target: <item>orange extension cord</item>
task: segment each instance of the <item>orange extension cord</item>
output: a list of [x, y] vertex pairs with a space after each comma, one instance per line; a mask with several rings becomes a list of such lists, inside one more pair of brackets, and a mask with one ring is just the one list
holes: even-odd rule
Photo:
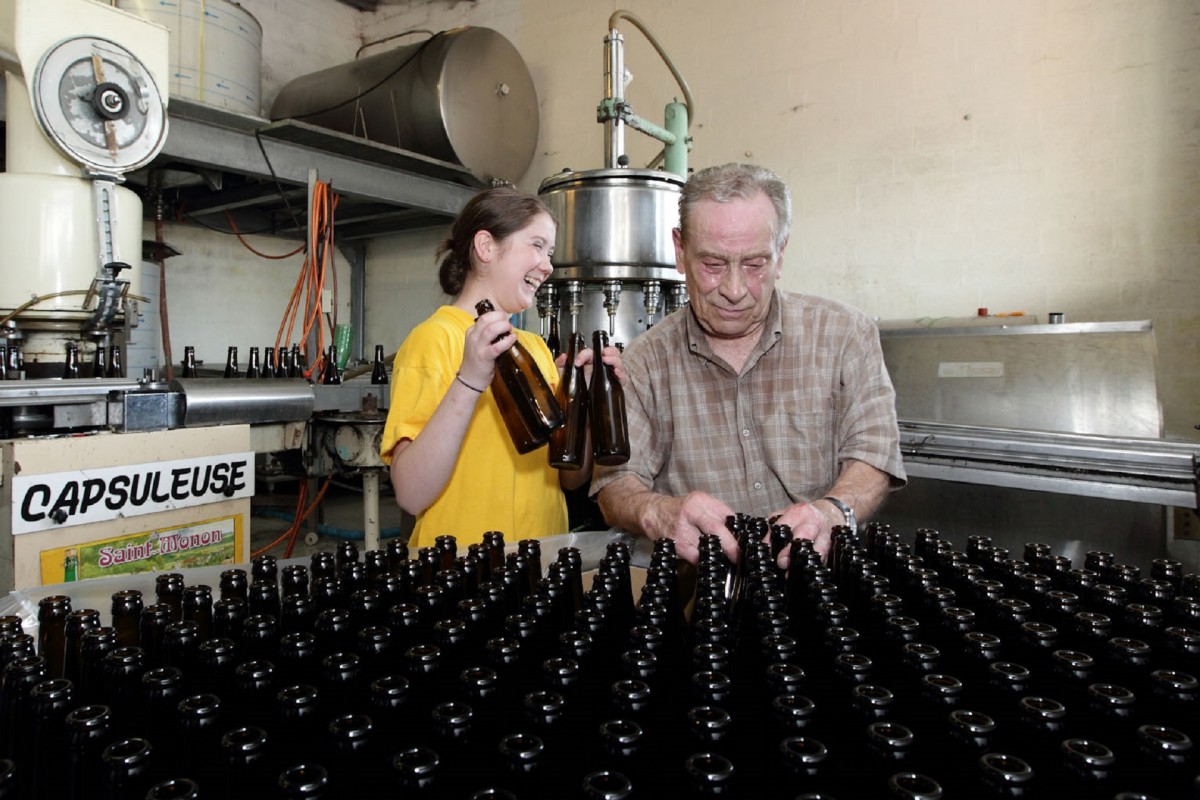
[[[284, 313], [275, 343], [277, 347], [290, 341], [298, 317], [304, 315], [299, 341], [304, 349], [315, 326], [317, 353], [308, 359], [309, 365], [303, 377], [310, 378], [313, 374], [322, 375], [321, 365], [325, 348], [325, 328], [322, 324], [322, 294], [329, 275], [333, 293], [332, 312], [337, 313], [337, 286], [333, 263], [334, 241], [334, 214], [340, 198], [333, 192], [329, 183], [318, 181], [314, 186], [308, 230], [309, 234], [306, 257]], [[331, 324], [336, 327], [336, 318]]]
[[289, 541], [284, 554], [284, 558], [291, 557], [297, 537], [305, 519], [309, 517], [322, 500], [332, 481], [332, 475], [327, 478], [310, 505], [305, 506], [308, 492], [308, 481], [301, 481], [296, 510], [293, 521], [289, 527], [278, 537], [270, 543], [251, 553], [251, 559], [267, 552], [285, 540]]

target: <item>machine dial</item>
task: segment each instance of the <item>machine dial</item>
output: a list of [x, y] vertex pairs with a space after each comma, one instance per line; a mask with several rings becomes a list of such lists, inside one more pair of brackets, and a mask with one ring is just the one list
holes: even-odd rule
[[34, 107], [38, 122], [60, 149], [94, 173], [108, 175], [118, 174], [144, 166], [160, 151], [165, 141], [167, 122], [163, 99], [151, 75], [139, 59], [123, 47], [111, 41], [95, 37], [81, 36], [63, 40], [46, 52], [35, 71], [33, 86]]

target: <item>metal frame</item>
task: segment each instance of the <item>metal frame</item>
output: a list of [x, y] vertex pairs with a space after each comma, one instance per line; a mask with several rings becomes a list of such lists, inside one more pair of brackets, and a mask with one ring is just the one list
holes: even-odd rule
[[1200, 461], [1200, 444], [1189, 442], [1007, 429], [918, 421], [900, 420], [900, 440], [906, 471], [910, 476], [1199, 509], [1197, 466]]
[[[363, 203], [375, 203], [391, 210], [399, 220], [389, 231], [444, 223], [452, 219], [482, 186], [465, 167], [293, 120], [271, 122], [178, 99], [170, 101], [170, 134], [152, 167], [181, 163], [269, 180], [274, 176], [286, 189], [307, 184], [310, 171], [315, 170], [325, 180], [332, 180], [337, 193]], [[253, 199], [235, 192], [228, 205], [218, 200], [204, 210], [209, 213], [255, 204]], [[256, 139], [256, 131], [271, 162], [269, 167]], [[273, 193], [268, 199], [273, 202], [278, 199]]]

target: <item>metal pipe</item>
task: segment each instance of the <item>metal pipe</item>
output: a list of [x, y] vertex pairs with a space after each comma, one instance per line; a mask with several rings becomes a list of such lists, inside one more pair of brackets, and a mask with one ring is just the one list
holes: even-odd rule
[[604, 135], [606, 168], [616, 168], [625, 152], [623, 119], [618, 110], [624, 102], [625, 71], [623, 49], [623, 36], [610, 25], [610, 33], [605, 39], [605, 104], [612, 113], [607, 122]]
[[380, 470], [376, 469], [365, 470], [362, 475], [363, 497], [364, 531], [364, 546], [366, 550], [378, 550], [380, 546], [380, 517], [379, 508], [380, 486]]
[[198, 427], [225, 424], [252, 424], [304, 420], [312, 416], [315, 405], [315, 395], [312, 385], [302, 379], [256, 380], [230, 380], [215, 378], [198, 378], [194, 379], [175, 379], [170, 387], [184, 396], [183, 427]]

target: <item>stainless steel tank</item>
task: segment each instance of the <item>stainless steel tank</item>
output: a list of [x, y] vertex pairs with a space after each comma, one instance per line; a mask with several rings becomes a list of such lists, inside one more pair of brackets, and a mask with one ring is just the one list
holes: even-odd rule
[[539, 297], [538, 312], [544, 327], [551, 312], [557, 314], [562, 337], [570, 331], [572, 319], [588, 341], [593, 330], [608, 329], [613, 342], [626, 343], [687, 301], [683, 277], [676, 269], [671, 230], [678, 225], [678, 203], [684, 179], [674, 174], [655, 170], [606, 169], [575, 172], [567, 171], [543, 180], [538, 194], [558, 220], [553, 275]]
[[535, 150], [539, 126], [539, 107], [532, 79], [520, 54], [502, 34], [484, 27], [465, 27], [441, 32], [430, 39], [306, 75], [289, 82], [276, 97], [270, 115], [273, 120], [292, 118], [465, 166], [483, 182], [500, 179], [516, 182], [528, 168]]

